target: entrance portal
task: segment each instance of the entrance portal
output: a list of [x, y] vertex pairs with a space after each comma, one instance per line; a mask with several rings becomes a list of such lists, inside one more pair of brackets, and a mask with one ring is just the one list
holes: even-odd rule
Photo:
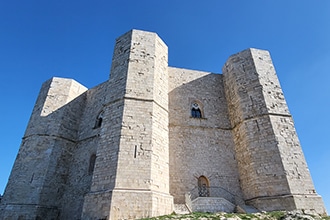
[[198, 189], [199, 197], [209, 197], [210, 195], [209, 187], [209, 183], [208, 179], [204, 176], [200, 176], [198, 179]]

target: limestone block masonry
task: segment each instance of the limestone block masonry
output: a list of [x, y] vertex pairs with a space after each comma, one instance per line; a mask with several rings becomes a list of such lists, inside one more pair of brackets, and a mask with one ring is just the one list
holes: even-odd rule
[[116, 40], [109, 80], [89, 90], [74, 80], [54, 77], [43, 84], [34, 108], [0, 205], [0, 219], [12, 220], [35, 219], [81, 219], [85, 220], [108, 219], [133, 219], [163, 215], [172, 213], [174, 204], [186, 204], [186, 198], [194, 199], [194, 209], [199, 211], [222, 210], [234, 210], [235, 205], [248, 205], [262, 211], [302, 209], [321, 214], [326, 214], [322, 199], [316, 192], [281, 88], [269, 53], [263, 50], [248, 49], [230, 57], [224, 66], [221, 74], [169, 67], [167, 45], [154, 33], [133, 29]]

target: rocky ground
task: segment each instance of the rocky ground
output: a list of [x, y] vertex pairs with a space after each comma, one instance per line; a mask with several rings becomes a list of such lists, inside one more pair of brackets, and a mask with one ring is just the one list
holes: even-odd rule
[[304, 213], [301, 211], [297, 211], [285, 212], [278, 211], [274, 212], [266, 212], [249, 214], [227, 213], [200, 213], [182, 214], [178, 214], [180, 215], [175, 214], [157, 217], [151, 218], [147, 219], [153, 220], [162, 220], [173, 219], [190, 220], [194, 219], [205, 220], [217, 220], [215, 219], [224, 220], [264, 220], [262, 219], [269, 220], [297, 220], [295, 219], [304, 220], [319, 220], [323, 219], [326, 220], [330, 220], [330, 216], [317, 216], [309, 214]]

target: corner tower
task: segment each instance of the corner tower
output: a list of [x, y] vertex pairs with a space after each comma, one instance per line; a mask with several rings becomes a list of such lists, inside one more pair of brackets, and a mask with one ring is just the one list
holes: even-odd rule
[[79, 125], [79, 119], [82, 114], [82, 110], [84, 106], [84, 92], [88, 89], [73, 80], [54, 77], [43, 84], [31, 116], [25, 133], [8, 182], [1, 205], [4, 209], [0, 211], [0, 219], [57, 219], [61, 211], [61, 200], [64, 193], [68, 178], [70, 168], [68, 164], [70, 162], [77, 138], [77, 132]]
[[234, 142], [240, 177], [241, 186], [246, 202], [261, 210], [271, 211], [276, 210], [290, 210], [301, 209], [314, 211], [318, 213], [326, 213], [320, 196], [316, 194], [310, 175], [294, 126], [293, 120], [286, 103], [269, 54], [266, 50], [249, 49], [230, 57], [223, 68], [224, 83], [230, 118], [233, 129]]
[[[118, 154], [118, 158], [116, 182], [113, 192], [111, 208], [110, 213], [111, 219], [119, 219], [136, 218], [162, 215], [171, 213], [173, 209], [173, 199], [169, 192], [169, 160], [168, 137], [168, 48], [159, 37], [155, 33], [133, 30], [129, 33], [130, 41], [126, 42], [117, 40], [116, 51], [122, 47], [128, 47], [124, 44], [130, 43], [129, 50], [124, 52], [129, 52], [126, 74], [127, 74], [125, 93], [123, 98], [124, 102], [120, 144]], [[111, 73], [115, 78], [117, 74], [125, 74], [125, 72], [117, 72], [114, 66]]]
[[[167, 47], [155, 33], [133, 30], [117, 39], [113, 59], [110, 76], [110, 89], [104, 111], [104, 125], [100, 134], [101, 144], [98, 149], [91, 191], [86, 197], [83, 212], [83, 219], [104, 218], [110, 216], [110, 219], [131, 219], [168, 214], [173, 211], [173, 199], [169, 192], [169, 162], [168, 139], [168, 61]], [[113, 123], [114, 116], [118, 114], [117, 122]]]

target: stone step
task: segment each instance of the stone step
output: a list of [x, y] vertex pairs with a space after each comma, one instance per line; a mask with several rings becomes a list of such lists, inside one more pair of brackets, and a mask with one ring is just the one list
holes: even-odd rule
[[184, 204], [174, 204], [174, 212], [177, 214], [188, 214], [190, 213], [186, 205]]
[[256, 213], [260, 212], [259, 210], [252, 206], [246, 205], [237, 205], [236, 208], [236, 212], [239, 213]]

